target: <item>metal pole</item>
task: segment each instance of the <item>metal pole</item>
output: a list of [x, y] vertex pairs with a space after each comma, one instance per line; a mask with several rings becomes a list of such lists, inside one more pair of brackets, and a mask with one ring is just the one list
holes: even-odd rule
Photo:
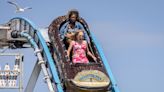
[[23, 56], [24, 55], [20, 54], [20, 66], [19, 64], [20, 68], [20, 92], [23, 92], [23, 62], [22, 58], [23, 60]]

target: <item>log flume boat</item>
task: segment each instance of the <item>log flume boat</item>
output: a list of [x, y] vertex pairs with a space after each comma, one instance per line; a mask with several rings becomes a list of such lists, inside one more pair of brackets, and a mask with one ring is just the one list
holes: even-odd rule
[[[104, 57], [100, 54], [102, 53], [99, 48], [96, 44], [97, 44], [94, 39], [94, 37], [90, 31], [88, 25], [84, 19], [80, 17], [78, 20], [78, 21], [84, 28], [90, 39], [89, 50], [96, 56], [97, 60], [97, 62], [95, 62], [92, 58], [88, 57], [89, 61], [89, 64], [74, 64], [70, 58], [69, 59], [66, 51], [67, 51], [68, 46], [65, 42], [65, 41], [61, 39], [61, 35], [60, 32], [62, 27], [68, 20], [67, 16], [66, 15], [64, 16], [60, 16], [52, 21], [48, 28], [48, 32], [50, 40], [50, 45], [49, 47], [54, 60], [57, 68], [60, 80], [62, 84], [63, 88], [65, 92], [120, 92], [116, 90], [116, 85], [117, 84], [113, 83], [113, 77], [108, 69], [111, 69], [104, 63], [108, 64], [104, 59]], [[112, 77], [112, 81], [111, 79]]]

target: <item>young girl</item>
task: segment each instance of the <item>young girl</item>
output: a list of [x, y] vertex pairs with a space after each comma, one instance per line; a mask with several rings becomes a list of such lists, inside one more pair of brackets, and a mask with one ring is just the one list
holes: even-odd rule
[[96, 57], [93, 55], [91, 53], [88, 48], [88, 46], [87, 41], [83, 40], [84, 34], [85, 33], [81, 30], [78, 30], [75, 34], [75, 39], [73, 42], [72, 40], [68, 48], [67, 53], [68, 57], [70, 57], [70, 53], [73, 48], [73, 50], [72, 59], [73, 63], [85, 63], [85, 64], [89, 63], [89, 61], [87, 57], [86, 56], [86, 52], [87, 54], [88, 55], [93, 58], [94, 61], [96, 61]]

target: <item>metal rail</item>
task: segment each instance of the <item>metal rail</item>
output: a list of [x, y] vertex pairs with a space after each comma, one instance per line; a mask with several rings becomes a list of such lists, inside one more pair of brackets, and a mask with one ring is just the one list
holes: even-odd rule
[[112, 85], [112, 91], [116, 92], [120, 92], [118, 86], [114, 77], [112, 73], [111, 69], [107, 60], [103, 52], [103, 50], [101, 46], [99, 44], [96, 38], [93, 33], [88, 30], [90, 32], [91, 36], [93, 39], [93, 41], [97, 48], [103, 63], [103, 65], [104, 65], [108, 75], [110, 78]]

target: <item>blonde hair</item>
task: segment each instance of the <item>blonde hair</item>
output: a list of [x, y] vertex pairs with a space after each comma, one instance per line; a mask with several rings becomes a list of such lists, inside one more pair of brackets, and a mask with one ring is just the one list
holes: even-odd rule
[[[75, 32], [74, 39], [76, 42], [77, 38], [77, 37], [81, 31], [83, 33], [83, 30], [79, 29]], [[85, 34], [83, 34], [83, 35], [84, 35]]]

